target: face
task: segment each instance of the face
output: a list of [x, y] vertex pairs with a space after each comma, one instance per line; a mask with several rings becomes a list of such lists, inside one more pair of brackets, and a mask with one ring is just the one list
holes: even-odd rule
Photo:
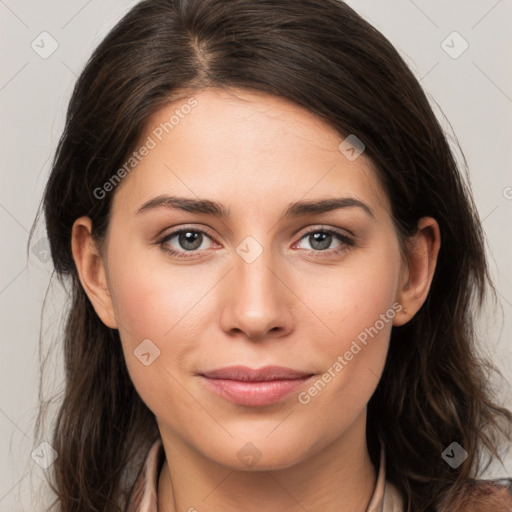
[[112, 309], [107, 322], [119, 329], [128, 370], [139, 395], [156, 416], [162, 436], [191, 448], [204, 457], [227, 466], [240, 467], [245, 454], [261, 458], [260, 467], [284, 468], [307, 458], [343, 436], [354, 423], [365, 415], [366, 405], [376, 387], [385, 362], [391, 328], [402, 315], [399, 300], [405, 272], [388, 200], [369, 159], [339, 144], [345, 139], [313, 114], [285, 100], [259, 93], [242, 90], [230, 93], [216, 89], [203, 89], [158, 111], [149, 121], [141, 143], [150, 148], [114, 191], [112, 214], [102, 254], [108, 294], [98, 311]]

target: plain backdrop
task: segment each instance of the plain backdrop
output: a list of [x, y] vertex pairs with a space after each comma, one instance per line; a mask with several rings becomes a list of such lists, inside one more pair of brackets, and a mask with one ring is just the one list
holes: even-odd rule
[[[35, 217], [55, 149], [62, 130], [65, 112], [75, 80], [94, 48], [106, 33], [135, 2], [124, 0], [0, 0], [0, 31], [1, 72], [0, 77], [1, 147], [0, 222], [0, 305], [1, 327], [0, 384], [0, 511], [42, 510], [33, 498], [43, 496], [37, 490], [45, 471], [31, 455], [37, 446], [33, 431], [38, 403], [39, 357], [39, 334], [43, 332], [43, 340], [52, 340], [62, 329], [62, 313], [67, 308], [66, 295], [51, 287], [43, 323], [40, 314], [52, 267], [41, 221], [37, 226], [31, 245], [27, 250], [28, 235]], [[501, 400], [510, 407], [512, 374], [512, 228], [512, 26], [512, 0], [452, 0], [448, 2], [440, 0], [350, 0], [349, 4], [388, 37], [408, 63], [426, 91], [450, 138], [457, 137], [467, 160], [476, 202], [487, 238], [490, 263], [501, 303], [496, 316], [488, 315], [479, 327], [486, 339], [486, 350], [506, 378], [500, 382]], [[62, 382], [62, 365], [57, 351], [48, 390]], [[512, 459], [509, 455], [504, 466], [494, 465], [488, 477], [512, 475]]]

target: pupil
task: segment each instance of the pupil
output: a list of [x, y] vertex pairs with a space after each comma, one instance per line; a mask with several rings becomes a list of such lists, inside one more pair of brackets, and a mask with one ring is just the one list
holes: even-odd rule
[[201, 244], [201, 238], [203, 236], [199, 233], [191, 232], [184, 232], [180, 234], [179, 239], [180, 244], [184, 249], [193, 250], [198, 248]]
[[[321, 250], [327, 249], [329, 246], [331, 241], [332, 235], [327, 233], [316, 233], [312, 235], [313, 239], [313, 243], [311, 243], [312, 247]], [[318, 243], [317, 247], [315, 247], [314, 243]]]

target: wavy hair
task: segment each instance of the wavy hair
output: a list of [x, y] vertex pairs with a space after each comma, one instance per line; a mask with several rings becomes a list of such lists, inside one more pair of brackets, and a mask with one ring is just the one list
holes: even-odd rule
[[[384, 373], [368, 405], [367, 436], [371, 456], [376, 461], [378, 437], [386, 444], [386, 476], [404, 494], [407, 512], [462, 510], [465, 490], [487, 461], [499, 456], [500, 440], [511, 438], [512, 413], [496, 403], [490, 381], [492, 366], [480, 355], [474, 322], [488, 295], [495, 297], [486, 262], [482, 230], [465, 173], [459, 168], [446, 136], [418, 81], [390, 42], [351, 8], [337, 0], [144, 0], [131, 9], [97, 47], [76, 82], [42, 203], [54, 266], [58, 279], [71, 285], [71, 302], [64, 333], [65, 391], [53, 430], [52, 444], [59, 456], [52, 466], [50, 484], [57, 497], [51, 508], [61, 512], [124, 511], [130, 490], [147, 450], [158, 434], [155, 418], [137, 394], [127, 372], [118, 332], [101, 323], [81, 286], [71, 252], [71, 228], [78, 216], [90, 216], [95, 240], [102, 241], [108, 225], [113, 192], [100, 199], [92, 192], [107, 182], [115, 170], [121, 168], [143, 134], [149, 117], [182, 92], [209, 87], [250, 89], [285, 98], [326, 120], [342, 137], [352, 133], [362, 140], [390, 199], [395, 228], [402, 243], [416, 231], [418, 218], [432, 215], [439, 223], [442, 240], [437, 266], [428, 298], [416, 316], [406, 325], [393, 328]], [[443, 461], [440, 453], [455, 440], [468, 452], [468, 460], [455, 470]]]

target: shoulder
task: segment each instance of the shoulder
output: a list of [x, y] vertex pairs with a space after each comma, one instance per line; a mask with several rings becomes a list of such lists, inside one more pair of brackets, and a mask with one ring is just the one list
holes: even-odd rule
[[491, 512], [512, 512], [512, 478], [506, 478], [495, 480], [484, 480], [476, 479], [468, 480], [464, 485], [458, 498], [458, 505], [457, 509], [461, 512], [478, 512], [482, 511]]

